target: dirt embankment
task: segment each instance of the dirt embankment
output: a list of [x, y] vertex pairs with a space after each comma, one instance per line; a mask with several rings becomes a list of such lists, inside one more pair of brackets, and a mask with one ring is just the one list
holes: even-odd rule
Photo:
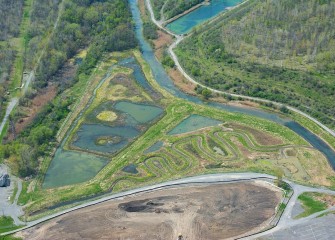
[[226, 239], [244, 234], [258, 231], [266, 227], [269, 220], [275, 213], [275, 209], [281, 199], [281, 193], [276, 190], [249, 182], [244, 183], [218, 184], [204, 186], [182, 187], [151, 192], [124, 198], [124, 199], [111, 201], [72, 212], [16, 234], [26, 239], [36, 240], [41, 239], [142, 239], [153, 239], [176, 240], [180, 233], [184, 239]]

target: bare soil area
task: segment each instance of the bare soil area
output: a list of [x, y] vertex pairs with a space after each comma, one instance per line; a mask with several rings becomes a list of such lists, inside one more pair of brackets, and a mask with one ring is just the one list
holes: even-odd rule
[[251, 133], [255, 139], [260, 145], [267, 146], [278, 145], [283, 144], [283, 142], [280, 138], [270, 135], [270, 134], [263, 131], [255, 130], [257, 129], [252, 128], [242, 125], [234, 123], [231, 123], [230, 126], [235, 129], [240, 129]]
[[24, 108], [24, 112], [28, 115], [25, 117], [20, 119], [15, 125], [15, 129], [17, 134], [21, 132], [25, 127], [31, 123], [41, 109], [56, 96], [57, 90], [56, 86], [54, 85], [49, 85], [47, 88], [40, 90], [40, 92], [32, 99], [31, 104], [28, 108]]
[[240, 182], [242, 183], [216, 184], [173, 188], [135, 195], [118, 200], [114, 200], [72, 212], [18, 233], [17, 236], [32, 240], [43, 239], [149, 239], [176, 240], [181, 233], [183, 239], [197, 240], [204, 239], [226, 239], [256, 232], [266, 227], [270, 219], [275, 213], [275, 209], [280, 201], [281, 192], [265, 184], [257, 184], [253, 182]]
[[155, 52], [156, 57], [161, 61], [163, 57], [164, 53], [164, 52], [168, 47], [168, 46], [172, 44], [173, 40], [173, 38], [168, 34], [161, 30], [157, 30], [158, 37], [155, 41], [154, 39], [153, 41]]

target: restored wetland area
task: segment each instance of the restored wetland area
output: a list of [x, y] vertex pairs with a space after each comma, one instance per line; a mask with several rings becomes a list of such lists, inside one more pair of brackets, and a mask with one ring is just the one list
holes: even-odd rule
[[[136, 28], [136, 34], [141, 46], [141, 53], [137, 51], [110, 56], [109, 73], [101, 80], [96, 82], [95, 90], [87, 104], [70, 126], [45, 176], [34, 183], [35, 191], [28, 191], [28, 184], [24, 185], [20, 202], [24, 204], [27, 218], [34, 219], [44, 214], [43, 211], [58, 211], [51, 206], [68, 202], [73, 204], [73, 200], [113, 190], [114, 192], [177, 178], [205, 173], [253, 171], [274, 174], [282, 173], [286, 177], [298, 182], [333, 187], [335, 174], [328, 161], [332, 162], [334, 151], [320, 139], [308, 131], [298, 132], [299, 125], [280, 115], [253, 108], [247, 108], [212, 102], [206, 102], [195, 96], [188, 95], [176, 87], [154, 55], [152, 48], [143, 36], [140, 14], [136, 1], [129, 1]], [[65, 164], [56, 159], [59, 150], [68, 157], [61, 160], [67, 161], [65, 170], [59, 167]], [[112, 132], [113, 128], [127, 129], [127, 131]], [[330, 149], [327, 162], [324, 148]], [[318, 140], [322, 142], [321, 146], [317, 145]], [[306, 139], [306, 133], [312, 138]], [[67, 176], [71, 173], [72, 177]]]
[[[24, 207], [24, 221], [35, 220], [112, 192], [117, 193], [174, 179], [213, 173], [228, 173], [247, 172], [266, 173], [304, 185], [335, 188], [335, 142], [332, 137], [317, 125], [300, 117], [253, 107], [243, 107], [232, 104], [207, 101], [197, 96], [187, 94], [176, 87], [167, 72], [155, 56], [152, 47], [144, 37], [141, 17], [137, 0], [129, 0], [137, 38], [141, 49], [106, 54], [98, 70], [98, 77], [90, 82], [90, 92], [77, 100], [59, 132], [59, 142], [51, 156], [46, 159], [37, 178], [25, 180], [19, 201]], [[276, 214], [286, 208], [281, 201], [287, 197], [287, 192], [262, 181], [246, 181], [234, 183], [186, 186], [162, 189], [133, 195], [74, 211], [20, 232], [16, 235], [27, 239], [45, 239], [46, 232], [51, 239], [107, 238], [112, 239], [176, 239], [181, 232], [188, 239], [212, 239], [227, 238], [256, 233], [268, 227]], [[167, 25], [171, 31], [180, 34], [188, 33], [197, 25], [215, 16], [226, 9], [242, 2], [238, 0], [213, 0], [209, 6], [202, 6]], [[305, 215], [313, 213], [308, 207], [316, 199], [321, 199], [325, 203], [317, 206], [321, 212], [330, 200], [322, 196], [303, 195], [300, 199], [305, 205]]]

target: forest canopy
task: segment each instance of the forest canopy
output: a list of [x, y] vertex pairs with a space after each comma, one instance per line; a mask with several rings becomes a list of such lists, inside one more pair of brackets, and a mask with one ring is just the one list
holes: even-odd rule
[[208, 86], [228, 92], [263, 98], [288, 104], [307, 112], [330, 126], [335, 126], [335, 37], [335, 0], [283, 0], [279, 1], [271, 0], [250, 0], [241, 6], [222, 15], [213, 22], [198, 28], [192, 36], [185, 39], [176, 50], [178, 56], [182, 64], [190, 74], [200, 82]]
[[40, 87], [46, 86], [48, 79], [57, 72], [67, 59], [71, 58], [80, 49], [89, 48], [88, 54], [81, 69], [86, 72], [95, 66], [97, 62], [105, 51], [120, 51], [135, 47], [137, 44], [134, 34], [131, 22], [131, 16], [127, 1], [123, 0], [91, 1], [73, 1], [66, 1], [64, 8], [65, 9], [60, 19], [59, 25], [55, 31], [53, 38], [50, 40], [45, 53], [42, 58], [37, 70], [36, 84]]

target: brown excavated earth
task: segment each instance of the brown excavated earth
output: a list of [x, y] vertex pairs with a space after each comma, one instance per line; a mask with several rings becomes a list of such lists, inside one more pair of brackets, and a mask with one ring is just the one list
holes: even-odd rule
[[17, 236], [32, 240], [43, 239], [130, 239], [148, 239], [177, 240], [180, 233], [184, 239], [194, 240], [207, 239], [226, 239], [260, 231], [268, 225], [269, 221], [275, 213], [275, 209], [281, 200], [281, 192], [265, 183], [241, 182], [240, 183], [218, 184], [173, 188], [135, 195], [123, 199], [110, 201], [72, 212], [18, 233]]

